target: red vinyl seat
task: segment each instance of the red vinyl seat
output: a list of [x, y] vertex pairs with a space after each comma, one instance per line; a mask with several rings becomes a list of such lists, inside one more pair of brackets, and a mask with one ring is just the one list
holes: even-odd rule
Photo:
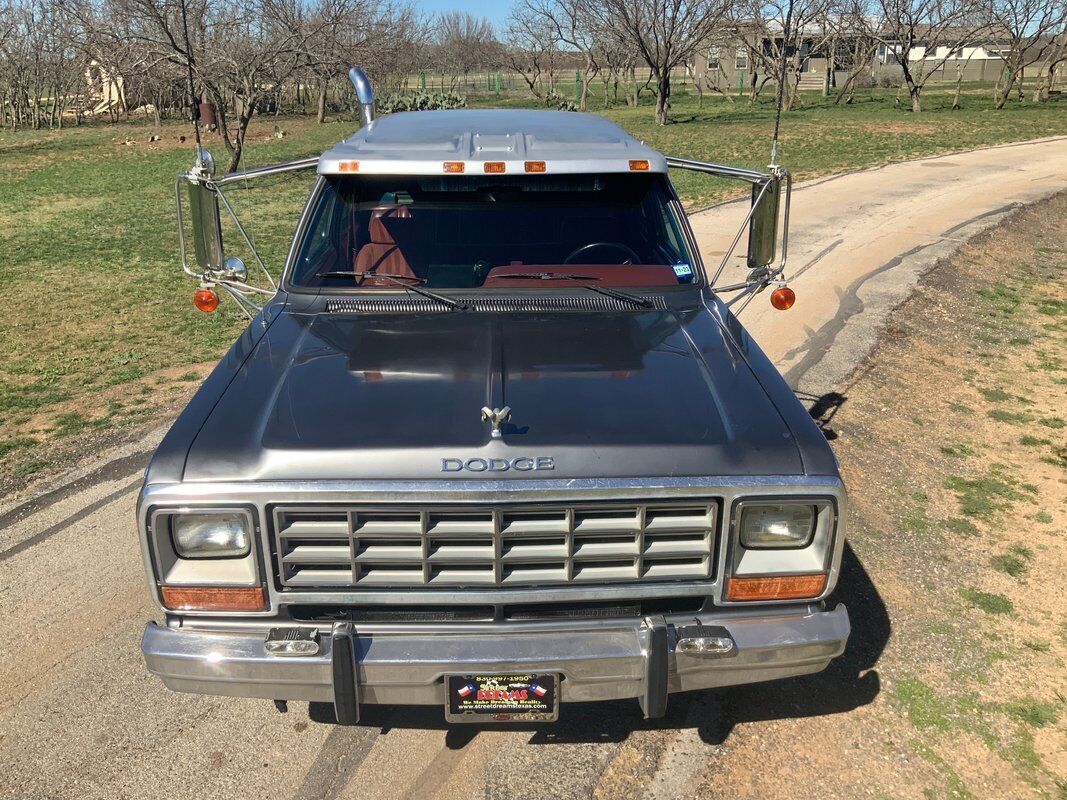
[[373, 210], [368, 225], [369, 241], [360, 247], [354, 258], [353, 270], [364, 272], [374, 272], [378, 274], [413, 278], [417, 277], [383, 222], [385, 217], [406, 218], [411, 215], [405, 206], [393, 206]]

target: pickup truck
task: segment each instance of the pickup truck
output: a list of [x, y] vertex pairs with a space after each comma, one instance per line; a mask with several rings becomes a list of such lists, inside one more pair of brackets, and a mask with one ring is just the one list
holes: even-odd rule
[[[772, 287], [776, 307], [792, 305], [776, 255], [788, 224], [788, 174], [777, 166], [765, 173], [662, 156], [601, 116], [555, 111], [463, 110], [401, 113], [374, 119], [371, 87], [353, 70], [366, 124], [321, 157], [217, 177], [206, 151], [176, 183], [184, 268], [201, 282], [193, 300], [208, 312], [227, 296], [249, 312], [250, 323], [173, 424], [147, 468], [136, 514], [148, 583], [162, 622], [148, 622], [141, 645], [148, 670], [178, 692], [332, 703], [338, 723], [357, 724], [363, 704], [438, 705], [450, 722], [556, 720], [561, 703], [637, 699], [646, 718], [663, 716], [669, 694], [816, 673], [843, 651], [850, 630], [846, 608], [828, 602], [840, 568], [846, 496], [835, 457], [815, 422], [737, 319], [734, 302]], [[224, 192], [231, 183], [298, 168], [318, 171], [279, 279], [257, 290], [240, 260], [224, 257], [221, 220], [225, 211], [251, 244]], [[706, 268], [667, 168], [691, 169], [750, 182], [749, 237], [746, 280], [723, 286], [723, 266]]]

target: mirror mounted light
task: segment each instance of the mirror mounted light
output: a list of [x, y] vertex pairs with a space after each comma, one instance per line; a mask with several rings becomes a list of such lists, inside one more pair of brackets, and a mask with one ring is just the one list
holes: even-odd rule
[[369, 126], [374, 120], [374, 95], [371, 83], [364, 71], [358, 67], [352, 67], [349, 71], [348, 76], [356, 92], [357, 98], [360, 105], [362, 122], [364, 126]]

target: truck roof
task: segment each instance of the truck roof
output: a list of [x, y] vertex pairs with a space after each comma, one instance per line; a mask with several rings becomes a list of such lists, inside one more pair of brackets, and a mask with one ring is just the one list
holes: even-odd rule
[[638, 140], [610, 120], [595, 114], [541, 110], [501, 110], [487, 109], [408, 112], [391, 114], [377, 119], [323, 154], [318, 162], [318, 174], [382, 174], [437, 175], [448, 173], [486, 174], [540, 172], [551, 174], [646, 171], [666, 173], [668, 167], [664, 156]]

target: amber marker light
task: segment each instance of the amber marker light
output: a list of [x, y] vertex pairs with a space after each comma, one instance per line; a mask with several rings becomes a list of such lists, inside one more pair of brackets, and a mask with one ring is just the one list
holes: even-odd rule
[[359, 171], [360, 161], [346, 161], [344, 162], [339, 162], [338, 167], [338, 171], [342, 173], [358, 173]]
[[194, 294], [193, 301], [196, 308], [205, 313], [211, 313], [217, 309], [219, 302], [219, 296], [212, 290], [204, 288], [200, 288]]
[[450, 162], [443, 162], [443, 171], [447, 174], [460, 174], [465, 172], [465, 166], [464, 162]]
[[632, 171], [647, 171], [651, 168], [648, 160], [629, 160], [629, 169]]
[[163, 586], [161, 592], [163, 603], [168, 609], [188, 611], [228, 611], [247, 612], [262, 611], [266, 609], [266, 601], [263, 587], [207, 587]]
[[525, 161], [524, 166], [525, 172], [530, 173], [543, 173], [547, 172], [547, 166], [545, 161]]
[[782, 311], [786, 311], [793, 307], [796, 299], [795, 292], [788, 287], [779, 287], [772, 292], [770, 298], [772, 306], [776, 309]]
[[728, 583], [726, 599], [730, 601], [750, 601], [791, 600], [813, 598], [823, 593], [828, 576], [824, 573], [782, 576], [730, 578]]
[[505, 162], [484, 162], [483, 169], [486, 174], [503, 174], [506, 170]]

